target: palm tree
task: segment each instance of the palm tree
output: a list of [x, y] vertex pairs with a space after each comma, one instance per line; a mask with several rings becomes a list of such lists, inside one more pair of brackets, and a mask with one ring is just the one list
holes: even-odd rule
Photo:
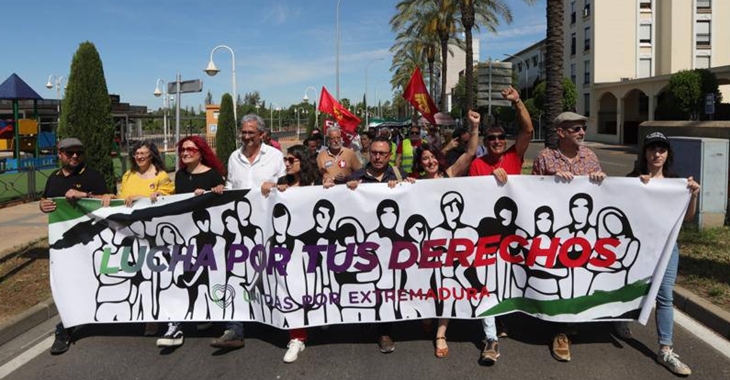
[[[472, 28], [479, 30], [480, 26], [495, 34], [500, 23], [500, 17], [507, 23], [512, 23], [512, 15], [510, 10], [504, 0], [459, 0], [460, 5], [459, 10], [461, 17], [461, 24], [464, 30], [465, 36], [465, 44], [466, 62], [465, 73], [466, 99], [465, 103], [468, 107], [472, 107], [476, 104], [473, 98], [473, 82], [474, 70], [472, 40]], [[530, 4], [535, 2], [535, 0], [523, 0]]]
[[406, 32], [401, 32], [396, 38], [396, 43], [389, 49], [395, 56], [412, 49], [417, 52], [421, 51], [421, 54], [427, 63], [428, 67], [429, 94], [433, 95], [434, 90], [435, 62], [440, 59], [437, 54], [439, 46], [438, 36], [432, 35], [427, 34], [412, 36], [405, 33]]
[[552, 125], [552, 121], [562, 110], [562, 106], [563, 90], [561, 82], [563, 75], [563, 54], [564, 50], [563, 37], [563, 19], [564, 9], [563, 0], [547, 0], [546, 71], [546, 119], [549, 126], [546, 128], [547, 134], [545, 142], [546, 147], [557, 148], [557, 135]]
[[457, 0], [403, 0], [396, 5], [396, 15], [389, 21], [394, 31], [402, 30], [408, 35], [438, 35], [441, 52], [441, 71], [440, 108], [446, 110], [446, 75], [448, 67], [447, 62], [447, 55], [449, 51], [449, 40], [453, 38], [458, 26], [458, 17], [459, 6]]

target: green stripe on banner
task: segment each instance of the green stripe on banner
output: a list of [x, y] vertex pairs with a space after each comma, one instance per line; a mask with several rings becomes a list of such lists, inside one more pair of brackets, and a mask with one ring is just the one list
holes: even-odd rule
[[[49, 225], [55, 223], [64, 222], [76, 219], [96, 210], [101, 208], [101, 203], [99, 200], [91, 199], [80, 199], [72, 203], [63, 198], [53, 198], [57, 205], [57, 209], [53, 212], [49, 214]], [[124, 200], [111, 200], [111, 206], [119, 206], [124, 204]]]
[[493, 315], [508, 313], [517, 310], [532, 314], [543, 314], [551, 316], [555, 316], [565, 314], [577, 314], [585, 311], [597, 306], [615, 302], [629, 302], [644, 296], [648, 294], [650, 286], [648, 279], [643, 279], [613, 291], [597, 291], [591, 295], [562, 300], [540, 300], [530, 299], [522, 297], [505, 300], [488, 310], [479, 315], [483, 317]]

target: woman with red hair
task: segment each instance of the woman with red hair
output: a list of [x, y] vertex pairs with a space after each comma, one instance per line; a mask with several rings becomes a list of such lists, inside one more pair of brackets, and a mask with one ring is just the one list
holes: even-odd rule
[[[178, 167], [175, 177], [175, 189], [177, 194], [194, 192], [198, 196], [209, 190], [220, 195], [223, 191], [225, 182], [223, 165], [217, 158], [208, 144], [200, 136], [189, 136], [180, 140], [177, 145], [179, 158]], [[158, 347], [175, 347], [183, 344], [184, 335], [179, 322], [169, 322], [167, 332], [156, 342]]]

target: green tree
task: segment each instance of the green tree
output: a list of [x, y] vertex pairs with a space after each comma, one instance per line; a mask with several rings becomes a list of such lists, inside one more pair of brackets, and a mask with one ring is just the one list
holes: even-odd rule
[[[563, 75], [563, 62], [564, 44], [563, 37], [564, 7], [563, 0], [547, 0], [547, 9], [546, 13], [547, 19], [546, 53], [546, 98], [544, 103], [548, 108], [538, 107], [545, 110], [546, 119], [550, 122], [561, 113], [561, 99], [563, 99], [563, 87], [561, 87]], [[546, 147], [556, 148], [558, 137], [552, 125], [548, 125], [545, 142]]]
[[668, 88], [671, 108], [679, 112], [681, 119], [697, 120], [703, 105], [702, 76], [697, 70], [683, 70], [673, 74], [670, 78]]
[[[562, 92], [562, 99], [559, 103], [559, 110], [558, 114], [565, 111], [574, 111], [577, 98], [577, 91], [575, 86], [570, 79], [563, 77], [561, 82]], [[541, 81], [535, 88], [533, 93], [534, 105], [537, 109], [541, 110], [542, 114], [547, 115], [547, 110], [550, 105], [548, 100], [546, 88], [546, 81]], [[552, 119], [548, 118], [548, 123], [552, 123]], [[535, 115], [531, 112], [530, 112], [533, 116]]]
[[237, 132], [236, 123], [233, 111], [233, 100], [231, 94], [225, 93], [222, 97], [216, 134], [216, 154], [219, 160], [223, 163], [224, 167], [227, 167], [229, 156], [236, 150]]
[[114, 136], [114, 126], [111, 111], [111, 103], [105, 79], [102, 61], [93, 43], [87, 41], [80, 44], [72, 60], [63, 106], [58, 132], [59, 138], [74, 137], [81, 139], [84, 144], [87, 164], [102, 173], [105, 177], [107, 188], [114, 190], [115, 180], [111, 155]]

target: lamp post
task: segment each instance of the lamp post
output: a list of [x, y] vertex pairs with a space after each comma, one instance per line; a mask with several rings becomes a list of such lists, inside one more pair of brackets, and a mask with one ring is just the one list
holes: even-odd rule
[[273, 130], [273, 117], [274, 105], [276, 106], [276, 110], [280, 110], [280, 106], [278, 104], [274, 103], [270, 103], [270, 129]]
[[377, 84], [376, 83], [375, 92], [375, 101], [378, 102], [378, 117], [380, 118], [384, 117], [382, 115], [382, 110], [378, 96], [378, 87], [383, 84], [389, 84], [386, 82], [382, 82]]
[[[310, 90], [314, 91], [315, 97], [314, 103], [318, 101], [318, 94], [316, 89], [312, 87], [307, 87], [304, 94], [303, 99], [302, 99], [304, 103], [308, 103], [309, 98], [308, 100], [307, 92]], [[315, 106], [314, 112], [315, 114], [315, 127], [319, 128], [318, 121], [318, 111]]]
[[520, 57], [505, 53], [504, 55], [510, 57], [515, 58], [520, 60], [524, 63], [525, 73], [525, 99], [529, 98], [529, 88], [528, 69], [526, 60]]
[[[164, 137], [163, 147], [164, 151], [168, 151], [168, 128], [167, 111], [169, 107], [169, 97], [167, 92], [167, 88], [164, 81], [162, 79], [158, 78], [156, 82], [156, 87], [153, 93], [156, 98], [162, 96], [163, 102], [163, 139]], [[160, 83], [162, 83], [163, 88], [164, 92], [160, 90]]]
[[305, 115], [307, 115], [308, 114], [307, 109], [304, 109], [300, 107], [298, 107], [296, 108], [297, 118], [297, 127], [296, 131], [297, 135], [297, 140], [299, 140], [300, 136], [300, 115], [303, 109]]
[[210, 55], [210, 59], [207, 67], [204, 71], [210, 76], [214, 76], [220, 71], [215, 65], [213, 61], [213, 55], [215, 51], [222, 48], [227, 50], [231, 53], [232, 61], [232, 85], [234, 109], [234, 118], [238, 124], [237, 113], [236, 108], [237, 110], [236, 77], [236, 73], [235, 68], [236, 68], [234, 51], [226, 45], [219, 45], [214, 47], [211, 51]]
[[[381, 57], [382, 58], [376, 58], [370, 61], [366, 64], [365, 77], [365, 106], [367, 111], [368, 105], [368, 101], [367, 103], [368, 95], [368, 73], [369, 65], [374, 62], [377, 61], [385, 59]], [[368, 112], [366, 112], [365, 115], [365, 128], [368, 128], [369, 122]]]
[[45, 86], [49, 89], [52, 89], [54, 85], [51, 79], [54, 79], [56, 88], [58, 101], [57, 106], [57, 129], [60, 124], [61, 110], [61, 82], [66, 78], [63, 76], [56, 76], [52, 74], [48, 76], [48, 80]]
[[335, 35], [336, 43], [336, 97], [339, 102], [340, 98], [340, 91], [339, 93], [340, 85], [340, 69], [339, 65], [340, 45], [339, 20], [339, 16], [340, 4], [341, 0], [337, 0], [336, 9], [336, 37]]

